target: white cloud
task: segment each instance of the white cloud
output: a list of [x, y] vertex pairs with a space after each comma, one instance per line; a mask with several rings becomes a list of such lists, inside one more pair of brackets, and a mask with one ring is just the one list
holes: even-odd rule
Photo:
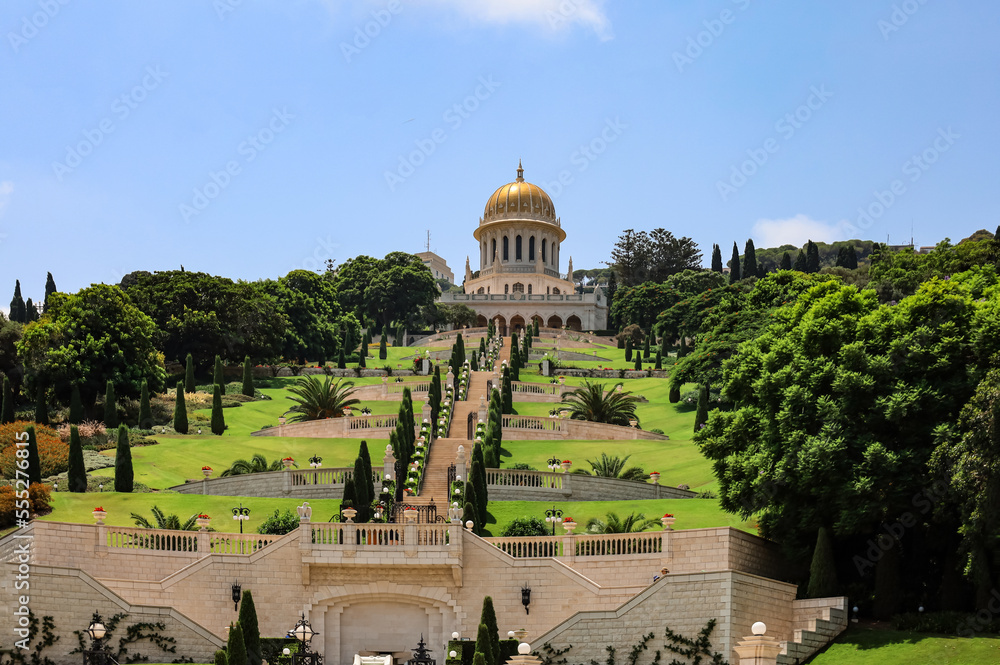
[[847, 235], [847, 222], [843, 221], [831, 223], [814, 220], [803, 214], [799, 214], [793, 217], [785, 219], [760, 219], [754, 224], [753, 235], [756, 247], [763, 248], [777, 247], [787, 243], [800, 248], [809, 240], [827, 242], [845, 239]]
[[2, 215], [10, 200], [12, 194], [14, 190], [14, 186], [12, 181], [0, 181], [0, 215]]
[[410, 5], [438, 6], [450, 8], [475, 21], [486, 23], [506, 24], [511, 23], [532, 23], [555, 32], [560, 32], [575, 25], [591, 28], [603, 42], [614, 38], [611, 22], [605, 14], [603, 8], [604, 0], [411, 0]]

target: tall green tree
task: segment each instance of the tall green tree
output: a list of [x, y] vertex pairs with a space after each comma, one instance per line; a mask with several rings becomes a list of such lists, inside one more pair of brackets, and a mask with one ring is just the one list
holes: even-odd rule
[[225, 651], [221, 649], [215, 651], [214, 658], [214, 665], [228, 665], [228, 659]]
[[708, 419], [708, 407], [709, 395], [707, 386], [703, 384], [699, 386], [698, 400], [694, 425], [694, 431], [697, 432], [704, 427]]
[[106, 385], [104, 411], [104, 424], [107, 429], [115, 428], [119, 425], [119, 421], [117, 409], [117, 402], [114, 384], [113, 380], [107, 380]]
[[810, 273], [815, 273], [819, 271], [820, 267], [820, 260], [818, 248], [816, 244], [813, 241], [809, 240], [807, 244], [806, 253], [806, 268], [805, 272]]
[[28, 444], [27, 448], [28, 452], [27, 462], [28, 464], [27, 471], [29, 484], [41, 483], [42, 479], [41, 474], [41, 467], [35, 428], [33, 424], [25, 429], [28, 434]]
[[340, 369], [346, 369], [346, 359], [345, 352], [342, 346], [338, 353], [337, 366]]
[[382, 334], [380, 339], [379, 350], [379, 360], [387, 360], [387, 342], [386, 335]]
[[730, 284], [737, 282], [741, 279], [741, 269], [739, 251], [736, 243], [734, 241], [732, 255], [730, 262], [730, 278], [729, 280]]
[[222, 395], [223, 389], [220, 384], [213, 385], [213, 400], [211, 416], [211, 430], [213, 434], [222, 436], [226, 428], [222, 402]]
[[38, 320], [39, 318], [38, 312], [36, 307], [31, 298], [30, 297], [26, 300], [25, 307], [25, 323], [29, 323]]
[[87, 489], [87, 477], [80, 435], [76, 425], [71, 425], [70, 430], [70, 434], [68, 468], [68, 488], [70, 492], [79, 493], [84, 493]]
[[44, 308], [46, 312], [49, 306], [50, 296], [57, 291], [57, 289], [51, 272], [48, 272], [46, 281], [45, 290]]
[[140, 393], [140, 402], [138, 418], [138, 425], [140, 429], [150, 429], [153, 424], [150, 401], [150, 395], [147, 381], [143, 380]]
[[354, 506], [357, 511], [356, 521], [360, 523], [365, 523], [369, 521], [370, 513], [370, 505], [373, 498], [369, 493], [371, 484], [365, 481], [365, 477], [367, 470], [363, 459], [359, 456], [355, 459], [353, 475], [355, 481], [354, 485], [356, 501]]
[[477, 443], [473, 445], [472, 462], [470, 472], [470, 478], [474, 485], [476, 493], [476, 497], [475, 501], [478, 512], [478, 518], [476, 522], [484, 531], [488, 516], [488, 490], [485, 469], [485, 464], [483, 448], [482, 444]]
[[405, 321], [408, 317], [433, 304], [440, 291], [429, 268], [415, 255], [393, 251], [380, 260], [367, 256], [359, 256], [344, 262], [333, 281], [339, 302], [344, 308], [376, 321], [383, 332], [388, 331], [393, 321]]
[[192, 354], [188, 353], [186, 356], [185, 379], [184, 384], [184, 392], [192, 394], [196, 392], [196, 387], [194, 361]]
[[783, 253], [780, 261], [779, 270], [792, 270], [792, 264], [790, 256], [787, 251]]
[[239, 620], [235, 624], [230, 626], [227, 648], [227, 660], [229, 665], [249, 665], [248, 657], [243, 630]]
[[16, 280], [14, 293], [10, 303], [9, 314], [9, 320], [20, 323], [26, 323], [26, 306], [21, 294], [20, 280]]
[[752, 239], [748, 239], [745, 246], [743, 269], [742, 274], [747, 277], [755, 277], [758, 273], [758, 266], [756, 258], [756, 254], [754, 244]]
[[723, 270], [723, 265], [720, 246], [713, 242], [713, 247], [711, 265], [711, 271], [722, 274]]
[[359, 447], [359, 457], [362, 461], [364, 468], [364, 472], [360, 479], [366, 486], [366, 493], [371, 501], [376, 498], [373, 470], [367, 442], [362, 440]]
[[36, 395], [35, 414], [34, 421], [38, 424], [47, 425], [49, 421], [48, 417], [47, 396], [46, 390], [42, 384], [39, 384], [37, 388]]
[[836, 561], [832, 541], [828, 530], [825, 526], [819, 528], [810, 569], [810, 573], [807, 596], [811, 598], [822, 598], [834, 596], [838, 593], [838, 586], [836, 570]]
[[224, 370], [222, 361], [219, 355], [215, 356], [213, 375], [213, 384], [220, 385], [225, 385]]
[[625, 362], [632, 362], [633, 350], [632, 345], [632, 341], [631, 337], [627, 337], [625, 341]]
[[134, 488], [134, 473], [129, 440], [128, 429], [125, 425], [118, 426], [118, 438], [116, 450], [114, 484], [116, 492], [120, 492], [131, 493]]
[[498, 665], [504, 665], [499, 663], [500, 649], [500, 641], [497, 620], [493, 602], [491, 596], [485, 596], [482, 605], [480, 624], [486, 626], [487, 632], [490, 639], [491, 650], [495, 658], [494, 662]]
[[173, 427], [177, 433], [184, 434], [188, 433], [188, 421], [186, 409], [184, 386], [184, 382], [178, 382], [176, 392], [175, 408], [174, 412]]
[[71, 388], [71, 393], [68, 418], [70, 423], [75, 424], [80, 424], [83, 420], [84, 414], [79, 387], [75, 384]]
[[262, 665], [263, 659], [259, 626], [253, 597], [250, 590], [243, 590], [239, 614], [239, 623], [243, 631], [244, 643], [247, 656], [247, 665]]
[[477, 665], [476, 660], [481, 656], [483, 661], [483, 665], [496, 665], [497, 654], [493, 651], [493, 641], [490, 636], [489, 628], [484, 624], [480, 623], [477, 633], [474, 655], [473, 665]]
[[792, 269], [801, 272], [808, 272], [807, 267], [807, 261], [806, 254], [800, 249], [798, 253]]
[[244, 396], [250, 397], [254, 397], [255, 391], [253, 380], [253, 369], [250, 358], [249, 356], [245, 356], [243, 366], [242, 390], [241, 391]]

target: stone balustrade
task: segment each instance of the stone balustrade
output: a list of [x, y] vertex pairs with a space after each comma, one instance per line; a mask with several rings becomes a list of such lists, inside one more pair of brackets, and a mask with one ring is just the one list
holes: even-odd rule
[[524, 537], [496, 537], [484, 539], [514, 558], [585, 557], [618, 557], [661, 553], [669, 551], [668, 542], [672, 532], [666, 531], [616, 534], [594, 534]]
[[[354, 467], [329, 467], [314, 469], [291, 469], [287, 471], [289, 481], [292, 487], [313, 486], [337, 486], [342, 489], [347, 480], [353, 479]], [[383, 468], [372, 468], [374, 484], [379, 485], [383, 480], [384, 472]]]
[[579, 440], [631, 440], [635, 439], [658, 440], [668, 440], [666, 436], [636, 428], [579, 420], [533, 416], [504, 415], [502, 419], [503, 437], [508, 440], [560, 439]]
[[250, 555], [276, 540], [278, 536], [264, 536], [257, 534], [240, 534], [218, 533], [206, 531], [188, 531], [100, 526], [97, 540], [110, 550], [140, 550], [147, 552], [219, 554], [234, 555]]
[[486, 468], [487, 485], [489, 488], [506, 486], [511, 487], [519, 487], [560, 490], [564, 489], [564, 480], [565, 474], [532, 470], [504, 469]]
[[[306, 421], [270, 427], [250, 433], [254, 436], [275, 436], [321, 438], [359, 438], [363, 437], [388, 438], [390, 432], [395, 429], [399, 415], [364, 415]], [[418, 426], [414, 433], [419, 436]]]

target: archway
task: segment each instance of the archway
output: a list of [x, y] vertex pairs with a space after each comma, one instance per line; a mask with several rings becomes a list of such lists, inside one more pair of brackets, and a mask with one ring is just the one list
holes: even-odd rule
[[512, 317], [510, 322], [511, 334], [516, 334], [524, 330], [525, 326], [525, 322], [522, 316], [518, 315]]
[[481, 314], [477, 316], [476, 326], [479, 327], [484, 327], [482, 328], [488, 327], [488, 319], [483, 315]]
[[574, 331], [582, 331], [582, 323], [579, 317], [575, 315], [571, 315], [566, 322], [566, 327]]
[[562, 328], [563, 324], [561, 317], [554, 315], [549, 318], [547, 323], [547, 327], [557, 329]]
[[507, 329], [507, 323], [505, 318], [501, 315], [497, 315], [494, 319], [496, 328], [500, 336], [505, 336], [508, 334]]
[[545, 327], [545, 323], [544, 319], [540, 316], [536, 314], [531, 317], [532, 324], [538, 323], [537, 324], [539, 328]]

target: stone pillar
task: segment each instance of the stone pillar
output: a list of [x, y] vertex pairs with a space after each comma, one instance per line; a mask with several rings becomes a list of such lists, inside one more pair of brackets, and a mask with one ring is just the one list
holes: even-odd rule
[[430, 368], [430, 358], [425, 356], [422, 360], [421, 371], [422, 375], [429, 375], [431, 371]]
[[531, 654], [531, 648], [529, 644], [521, 642], [518, 646], [518, 655], [510, 658], [505, 665], [540, 665], [541, 661], [539, 658]]
[[459, 445], [455, 462], [456, 470], [456, 476], [461, 478], [464, 484], [468, 479], [466, 465], [466, 454], [464, 445]]
[[478, 411], [478, 421], [482, 422], [486, 422], [488, 413], [487, 410], [487, 406], [485, 402], [485, 396], [481, 394], [480, 401]]
[[425, 401], [421, 411], [422, 420], [425, 420], [429, 422], [431, 415], [431, 407], [429, 399]]
[[291, 479], [290, 466], [285, 465], [282, 476], [283, 480], [283, 493], [287, 495], [291, 493], [292, 487], [292, 483]]
[[391, 445], [387, 445], [385, 449], [385, 454], [383, 460], [383, 478], [394, 480], [395, 461]]
[[199, 553], [206, 556], [210, 554], [211, 550], [209, 532], [205, 529], [201, 529], [196, 533], [197, 543], [197, 548]]
[[765, 635], [766, 627], [762, 622], [756, 622], [752, 628], [753, 636], [744, 638], [733, 648], [740, 660], [735, 665], [777, 665], [777, 656], [781, 653], [782, 646], [776, 638]]

